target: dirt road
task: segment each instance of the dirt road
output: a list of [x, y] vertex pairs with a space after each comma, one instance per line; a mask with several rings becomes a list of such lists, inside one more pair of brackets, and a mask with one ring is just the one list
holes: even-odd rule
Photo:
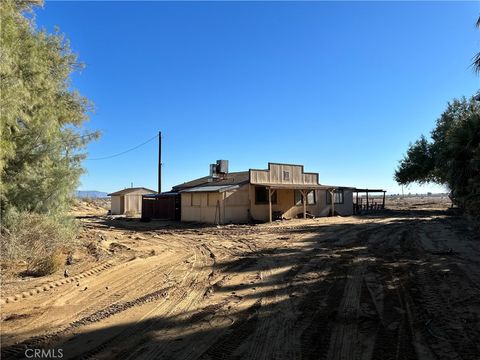
[[2, 358], [24, 358], [26, 349], [48, 349], [61, 352], [64, 358], [101, 359], [297, 359], [359, 360], [378, 359], [480, 359], [480, 239], [465, 220], [448, 214], [443, 210], [417, 209], [413, 211], [391, 211], [383, 215], [291, 221], [253, 226], [179, 227], [133, 221], [108, 221], [100, 217], [86, 220], [90, 230], [106, 233], [103, 247], [117, 249], [123, 256], [100, 257], [94, 268], [73, 271], [67, 279], [60, 275], [51, 279], [30, 281], [7, 288], [2, 299]]

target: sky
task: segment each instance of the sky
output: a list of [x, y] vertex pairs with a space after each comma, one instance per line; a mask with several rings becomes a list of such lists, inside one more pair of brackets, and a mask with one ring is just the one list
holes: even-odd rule
[[[50, 32], [57, 26], [70, 42], [72, 49], [86, 66], [81, 72], [72, 74], [72, 86], [94, 103], [95, 108], [84, 130], [101, 130], [101, 138], [88, 146], [88, 157], [85, 161], [86, 174], [82, 176], [80, 189], [112, 192], [133, 185], [157, 189], [158, 143], [154, 140], [131, 152], [104, 160], [92, 160], [117, 154], [134, 147], [162, 132], [163, 192], [174, 185], [209, 174], [209, 164], [219, 159], [229, 159], [230, 172], [267, 167], [268, 162], [303, 164], [306, 171], [320, 173], [320, 183], [325, 184], [387, 189], [388, 193], [401, 193], [393, 178], [394, 171], [411, 142], [430, 132], [449, 101], [456, 97], [473, 95], [480, 87], [479, 79], [470, 66], [474, 54], [480, 50], [480, 30], [474, 27], [480, 11], [480, 2], [201, 2], [47, 1], [43, 8], [36, 10], [36, 24]], [[422, 187], [412, 184], [404, 193], [444, 192], [443, 188], [433, 183]]]

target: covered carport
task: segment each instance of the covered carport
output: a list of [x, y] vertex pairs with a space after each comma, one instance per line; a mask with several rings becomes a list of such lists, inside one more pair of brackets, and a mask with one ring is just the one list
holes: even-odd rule
[[[386, 190], [380, 189], [356, 188], [352, 191], [355, 193], [355, 201], [353, 210], [354, 214], [359, 214], [363, 212], [368, 212], [381, 210], [385, 209]], [[376, 198], [369, 197], [369, 194], [377, 194], [382, 193], [383, 194], [381, 204], [375, 201]], [[365, 194], [365, 198], [366, 200], [364, 204], [363, 200], [363, 196], [359, 198], [359, 194]]]

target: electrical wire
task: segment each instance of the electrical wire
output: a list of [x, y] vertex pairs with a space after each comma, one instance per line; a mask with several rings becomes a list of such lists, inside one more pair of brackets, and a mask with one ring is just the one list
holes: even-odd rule
[[127, 153], [137, 149], [144, 145], [145, 145], [150, 142], [159, 137], [158, 133], [157, 135], [134, 147], [116, 154], [111, 155], [103, 157], [93, 158], [88, 158], [85, 160], [95, 161], [100, 160], [104, 160], [120, 156]]

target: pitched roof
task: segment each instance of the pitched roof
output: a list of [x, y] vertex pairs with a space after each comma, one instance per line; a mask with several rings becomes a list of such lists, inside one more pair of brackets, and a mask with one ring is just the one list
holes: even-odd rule
[[244, 171], [242, 172], [236, 172], [228, 173], [225, 178], [217, 178], [212, 181], [208, 181], [212, 178], [207, 176], [177, 185], [172, 188], [173, 191], [178, 191], [187, 189], [199, 186], [209, 186], [232, 185], [237, 185], [247, 183], [249, 180], [249, 171]]
[[123, 195], [140, 190], [144, 190], [149, 193], [156, 193], [156, 191], [143, 187], [133, 187], [131, 188], [126, 188], [122, 190], [108, 194], [108, 196], [116, 196]]

